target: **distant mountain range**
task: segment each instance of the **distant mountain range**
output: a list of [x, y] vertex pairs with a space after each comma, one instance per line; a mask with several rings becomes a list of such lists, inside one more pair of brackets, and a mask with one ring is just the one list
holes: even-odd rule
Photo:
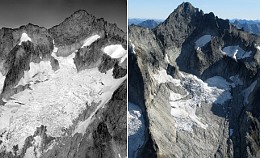
[[260, 20], [246, 20], [242, 19], [244, 20], [238, 19], [234, 19], [230, 20], [230, 23], [234, 25], [239, 29], [243, 29], [243, 30], [253, 34], [260, 35]]
[[131, 18], [133, 19], [128, 19], [128, 25], [132, 25], [132, 24], [144, 27], [149, 28], [151, 29], [156, 27], [158, 25], [164, 20], [160, 19], [145, 19], [135, 18]]
[[[243, 30], [248, 32], [252, 34], [260, 35], [260, 20], [255, 20], [237, 19], [229, 19], [230, 23], [237, 27], [239, 29], [243, 29]], [[153, 19], [135, 18], [132, 18], [128, 19], [128, 25], [133, 25], [133, 24], [138, 26], [142, 26], [143, 27], [152, 29], [159, 25], [159, 24], [164, 21], [161, 19]]]

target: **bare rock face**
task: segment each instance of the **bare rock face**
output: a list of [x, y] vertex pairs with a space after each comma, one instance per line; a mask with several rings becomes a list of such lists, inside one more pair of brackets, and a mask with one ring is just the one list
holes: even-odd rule
[[[259, 130], [258, 125], [259, 119], [257, 110], [258, 96], [259, 61], [260, 41], [259, 37], [237, 29], [233, 26], [229, 24], [229, 21], [220, 19], [212, 13], [206, 14], [194, 7], [189, 3], [183, 3], [163, 22], [152, 30], [134, 26], [129, 26], [129, 69], [132, 74], [129, 76], [138, 76], [137, 78], [129, 77], [129, 102], [139, 105], [146, 120], [145, 124], [146, 128], [145, 141], [142, 148], [137, 149], [136, 153], [137, 157], [259, 157], [259, 151], [258, 136]], [[134, 94], [135, 90], [139, 95]]]
[[[104, 51], [105, 47], [113, 45], [121, 45], [126, 51], [126, 34], [114, 24], [110, 24], [103, 19], [97, 19], [85, 11], [81, 10], [76, 12], [66, 19], [60, 24], [48, 30], [48, 29], [31, 24], [26, 25], [16, 29], [4, 28], [0, 30], [0, 85], [1, 89], [0, 122], [0, 158], [20, 158], [25, 157], [40, 158], [52, 158], [111, 157], [126, 157], [127, 153], [127, 130], [126, 124], [127, 116], [126, 112], [127, 106], [126, 99], [127, 87], [126, 82], [127, 68], [124, 64], [126, 63], [126, 58], [118, 57], [114, 57]], [[90, 38], [96, 35], [100, 37], [94, 40]], [[109, 53], [115, 53], [114, 49]]]

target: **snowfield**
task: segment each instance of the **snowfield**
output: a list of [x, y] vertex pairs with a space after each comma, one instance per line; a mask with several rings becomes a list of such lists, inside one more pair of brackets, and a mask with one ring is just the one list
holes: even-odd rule
[[237, 46], [228, 46], [223, 48], [223, 50], [221, 50], [222, 54], [226, 55], [236, 60], [237, 59], [242, 59], [250, 57], [252, 53], [252, 51], [247, 52], [245, 51], [240, 47], [238, 46], [240, 45], [235, 45]]
[[129, 158], [134, 158], [136, 153], [135, 152], [143, 145], [144, 141], [144, 135], [145, 129], [144, 120], [141, 109], [136, 105], [130, 102], [128, 104], [128, 139], [129, 143], [127, 144], [132, 144], [128, 146], [128, 152]]
[[121, 44], [117, 44], [115, 45], [111, 45], [107, 46], [103, 49], [104, 53], [105, 53], [110, 56], [110, 57], [115, 59], [119, 59], [121, 58], [120, 62], [122, 63], [127, 57], [127, 52], [123, 47]]
[[[69, 128], [73, 123], [72, 121], [76, 119], [83, 110], [87, 108], [86, 103], [92, 103], [90, 102], [100, 103], [95, 111], [102, 107], [111, 98], [114, 91], [124, 81], [126, 77], [118, 79], [114, 79], [112, 75], [112, 69], [106, 73], [100, 73], [97, 68], [90, 69], [78, 72], [74, 63], [75, 52], [66, 57], [56, 57], [57, 48], [54, 48], [52, 55], [59, 63], [60, 69], [54, 72], [51, 68], [50, 63], [44, 61], [38, 64], [32, 63], [30, 65], [30, 70], [26, 72], [24, 77], [18, 84], [23, 85], [29, 82], [30, 88], [23, 91], [12, 96], [10, 100], [4, 106], [0, 106], [0, 135], [3, 135], [0, 139], [2, 142], [0, 146], [0, 151], [12, 151], [13, 146], [18, 144], [20, 153], [25, 139], [29, 136], [34, 134], [36, 127], [40, 127], [42, 125], [47, 126], [47, 135], [54, 137], [60, 137], [64, 134], [63, 129]], [[76, 129], [75, 133], [82, 133], [81, 130]], [[91, 121], [91, 120], [94, 113], [87, 119]], [[83, 129], [88, 127], [86, 124]]]
[[195, 43], [195, 48], [198, 49], [204, 46], [211, 41], [212, 36], [210, 35], [204, 35], [198, 39]]
[[193, 75], [181, 73], [182, 78], [181, 80], [177, 79], [173, 79], [172, 76], [166, 74], [166, 70], [159, 70], [158, 74], [153, 75], [154, 79], [156, 79], [158, 84], [162, 83], [171, 82], [177, 87], [183, 87], [187, 93], [184, 95], [179, 94], [172, 91], [170, 93], [169, 102], [172, 108], [171, 111], [172, 116], [175, 118], [177, 130], [184, 130], [189, 132], [193, 132], [193, 127], [194, 125], [201, 128], [206, 129], [208, 125], [206, 122], [202, 122], [200, 118], [196, 114], [196, 108], [201, 106], [201, 102], [212, 104], [217, 104], [221, 105], [232, 98], [230, 91], [231, 87], [235, 83], [229, 83], [223, 78], [219, 76], [215, 76], [206, 80], [205, 82]]
[[30, 37], [25, 33], [22, 33], [20, 40], [20, 43], [17, 45], [21, 45], [22, 42], [31, 41], [32, 41]]
[[84, 43], [81, 48], [86, 47], [84, 46], [89, 46], [90, 45], [98, 39], [101, 37], [98, 35], [94, 35], [90, 37], [86, 39], [85, 39]]

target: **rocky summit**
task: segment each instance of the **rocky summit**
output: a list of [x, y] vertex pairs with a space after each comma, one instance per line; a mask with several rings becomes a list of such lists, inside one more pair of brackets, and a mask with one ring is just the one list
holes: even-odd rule
[[60, 24], [49, 29], [35, 25], [30, 24], [13, 29], [11, 28], [0, 28], [0, 85], [1, 89], [0, 102], [0, 158], [75, 158], [89, 157], [93, 158], [108, 157], [126, 157], [127, 153], [127, 135], [126, 126], [127, 104], [126, 100], [127, 96], [126, 70], [127, 58], [126, 48], [127, 44], [126, 34], [114, 24], [109, 23], [103, 19], [99, 19], [83, 10], [79, 10], [66, 19]]
[[128, 112], [129, 128], [129, 141], [138, 140], [128, 150], [130, 157], [214, 157], [218, 158], [227, 157], [260, 157], [260, 144], [259, 125], [260, 113], [259, 105], [260, 85], [259, 77], [260, 55], [260, 37], [236, 28], [227, 21], [219, 18], [212, 13], [207, 14], [188, 3], [181, 3], [169, 16], [166, 20], [153, 29], [145, 28], [133, 25], [129, 27], [129, 98], [131, 105]]

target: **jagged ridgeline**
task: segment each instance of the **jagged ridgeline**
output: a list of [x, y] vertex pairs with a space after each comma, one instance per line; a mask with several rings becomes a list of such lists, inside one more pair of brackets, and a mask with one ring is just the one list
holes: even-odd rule
[[0, 29], [0, 73], [1, 100], [0, 111], [0, 158], [23, 157], [59, 158], [68, 157], [126, 157], [126, 143], [127, 139], [126, 130], [126, 111], [127, 107], [126, 98], [127, 54], [126, 49], [127, 45], [126, 34], [114, 24], [108, 23], [103, 18], [99, 19], [83, 10], [79, 10], [66, 19], [60, 24], [49, 29], [30, 24], [15, 29], [7, 28]]
[[260, 157], [260, 151], [259, 118], [260, 114], [259, 103], [260, 103], [259, 94], [260, 37], [256, 36], [238, 29], [227, 21], [219, 18], [212, 13], [205, 13], [189, 3], [183, 3], [169, 15], [166, 20], [153, 29], [145, 28], [133, 25], [129, 27], [129, 101], [131, 105], [129, 112], [129, 142], [133, 141], [136, 143], [129, 150], [129, 156], [134, 157], [249, 157]]

